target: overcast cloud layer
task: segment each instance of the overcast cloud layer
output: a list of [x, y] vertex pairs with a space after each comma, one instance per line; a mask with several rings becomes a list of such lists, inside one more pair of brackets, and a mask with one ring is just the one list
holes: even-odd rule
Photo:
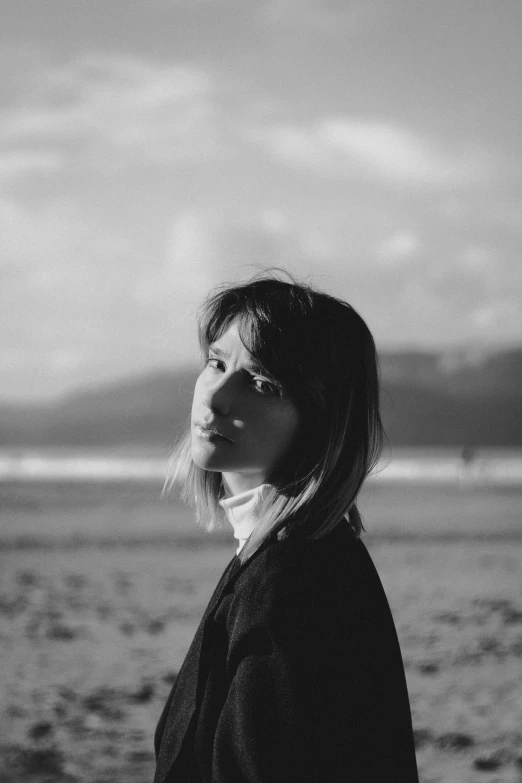
[[381, 347], [471, 347], [479, 350], [522, 343], [522, 167], [520, 123], [522, 5], [518, 1], [464, 0], [460, 2], [280, 0], [154, 0], [87, 3], [78, 0], [2, 1], [0, 113], [0, 355], [3, 398], [34, 399], [53, 396], [75, 386], [192, 361], [196, 355], [194, 312], [209, 288], [219, 282], [243, 278], [263, 265], [281, 265], [355, 305], [367, 320]]

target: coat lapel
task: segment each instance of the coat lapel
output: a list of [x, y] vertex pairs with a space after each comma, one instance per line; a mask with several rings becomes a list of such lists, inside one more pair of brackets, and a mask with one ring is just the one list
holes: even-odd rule
[[[198, 687], [201, 683], [201, 658], [206, 624], [219, 604], [224, 594], [228, 592], [237, 579], [249, 566], [258, 555], [272, 542], [273, 538], [269, 536], [245, 563], [241, 563], [237, 556], [232, 559], [226, 568], [209, 602], [162, 714], [156, 732], [156, 737], [160, 746], [157, 761], [154, 783], [164, 783], [179, 756], [185, 737], [189, 731], [196, 713]], [[176, 709], [171, 709], [175, 701]]]
[[259, 547], [246, 562], [241, 563], [237, 556], [230, 562], [220, 580], [212, 596], [203, 616], [203, 623], [217, 607], [224, 594], [229, 591], [232, 585], [237, 579], [250, 565], [259, 555], [263, 551], [275, 540], [275, 534], [271, 534], [263, 541]]

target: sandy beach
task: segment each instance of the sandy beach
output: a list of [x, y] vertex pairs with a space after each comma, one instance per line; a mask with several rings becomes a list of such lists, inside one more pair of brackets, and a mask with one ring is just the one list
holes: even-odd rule
[[[173, 504], [158, 503], [156, 488], [53, 486], [25, 488], [2, 484], [2, 548], [0, 578], [1, 698], [2, 722], [0, 780], [5, 783], [26, 781], [84, 783], [129, 783], [153, 780], [153, 731], [164, 702], [215, 583], [235, 549], [228, 532], [210, 537], [195, 528], [189, 514]], [[395, 618], [406, 669], [422, 783], [510, 783], [522, 780], [522, 605], [520, 490], [418, 487], [415, 492], [395, 486], [368, 492], [362, 504], [368, 530], [365, 538], [383, 581]]]

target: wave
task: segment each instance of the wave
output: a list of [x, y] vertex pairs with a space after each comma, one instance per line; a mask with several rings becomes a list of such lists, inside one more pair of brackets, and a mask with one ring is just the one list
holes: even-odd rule
[[[0, 481], [116, 481], [163, 482], [166, 476], [168, 459], [166, 455], [130, 453], [126, 454], [118, 453], [108, 454], [81, 451], [71, 452], [33, 450], [29, 451], [0, 451]], [[457, 453], [448, 453], [434, 449], [431, 454], [423, 450], [416, 454], [410, 449], [381, 460], [373, 472], [370, 481], [401, 483], [482, 483], [492, 485], [507, 485], [522, 486], [522, 453], [518, 451], [488, 450], [464, 459]]]

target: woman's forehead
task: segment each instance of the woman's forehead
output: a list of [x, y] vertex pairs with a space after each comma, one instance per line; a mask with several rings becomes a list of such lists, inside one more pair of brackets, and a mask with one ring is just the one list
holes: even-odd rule
[[245, 343], [240, 324], [236, 318], [228, 324], [218, 336], [211, 342], [209, 347], [218, 355], [225, 359], [229, 359], [233, 357], [253, 366], [259, 364]]
[[224, 344], [236, 344], [240, 343], [251, 353], [255, 352], [254, 344], [255, 340], [254, 336], [257, 330], [254, 330], [252, 320], [247, 314], [239, 314], [231, 318], [225, 320], [220, 324], [216, 325], [210, 332], [207, 332], [207, 340], [209, 345]]

